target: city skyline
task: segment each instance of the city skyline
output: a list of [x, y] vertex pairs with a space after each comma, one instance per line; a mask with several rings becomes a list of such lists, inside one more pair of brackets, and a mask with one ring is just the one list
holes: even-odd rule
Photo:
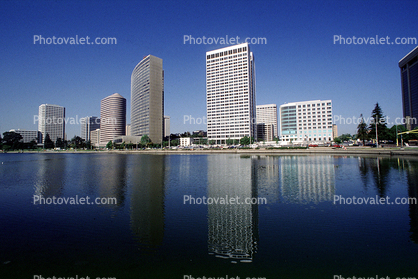
[[[205, 98], [205, 69], [202, 58], [203, 53], [231, 45], [223, 45], [215, 38], [240, 38], [241, 43], [247, 38], [266, 38], [266, 44], [252, 44], [251, 48], [257, 57], [257, 104], [274, 103], [279, 106], [284, 103], [318, 99], [333, 99], [333, 113], [346, 118], [359, 117], [361, 113], [366, 117], [370, 116], [375, 103], [379, 102], [385, 115], [390, 116], [389, 127], [397, 117], [402, 117], [401, 79], [398, 64], [399, 60], [416, 47], [416, 43], [398, 45], [394, 43], [396, 38], [418, 37], [413, 27], [417, 21], [413, 12], [418, 5], [415, 1], [391, 2], [381, 5], [379, 1], [336, 3], [279, 3], [273, 2], [231, 3], [229, 11], [222, 11], [196, 3], [178, 4], [157, 1], [152, 5], [146, 5], [145, 17], [138, 18], [134, 15], [145, 7], [134, 2], [113, 4], [107, 1], [98, 7], [95, 3], [48, 3], [49, 16], [45, 18], [45, 2], [23, 3], [6, 2], [2, 4], [4, 60], [0, 67], [3, 79], [0, 88], [3, 96], [15, 96], [21, 100], [18, 107], [12, 98], [5, 98], [0, 105], [0, 132], [12, 129], [35, 130], [37, 126], [32, 120], [37, 111], [33, 104], [54, 103], [65, 106], [68, 117], [99, 115], [100, 109], [99, 99], [116, 92], [128, 97], [130, 90], [129, 77], [139, 58], [148, 53], [164, 58], [166, 114], [171, 116], [171, 132], [176, 133], [205, 129], [207, 125], [184, 123], [183, 116], [202, 117], [206, 115]], [[59, 45], [34, 43], [34, 35], [46, 37], [115, 37], [118, 44], [108, 45]], [[352, 38], [390, 38], [390, 44], [353, 44]], [[337, 123], [340, 133], [355, 133], [356, 124]], [[67, 139], [79, 133], [79, 125], [66, 125]], [[199, 44], [199, 38], [212, 38]], [[158, 32], [157, 26], [163, 26], [164, 32]], [[130, 120], [130, 110], [126, 116]]]

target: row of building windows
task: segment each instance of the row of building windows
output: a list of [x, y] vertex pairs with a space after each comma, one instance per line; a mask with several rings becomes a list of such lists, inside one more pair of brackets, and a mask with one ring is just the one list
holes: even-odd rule
[[227, 51], [223, 51], [209, 55], [207, 55], [207, 60], [219, 57], [221, 57], [229, 55], [243, 52], [247, 51], [247, 47], [245, 47], [241, 48], [234, 49]]

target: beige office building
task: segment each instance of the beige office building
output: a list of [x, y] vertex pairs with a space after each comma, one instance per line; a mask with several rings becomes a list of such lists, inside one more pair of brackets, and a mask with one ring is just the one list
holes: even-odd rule
[[148, 54], [141, 62], [140, 61], [134, 69], [131, 76], [131, 136], [139, 136], [148, 135], [150, 139], [153, 143], [162, 143], [164, 132], [164, 81], [163, 60], [157, 57]]
[[[257, 131], [258, 135], [258, 138], [260, 138], [260, 134], [264, 140], [273, 140], [273, 138], [278, 136], [277, 105], [275, 104], [268, 104], [264, 105], [257, 105], [256, 107], [257, 123], [258, 124], [265, 124], [260, 126], [258, 125], [257, 128], [260, 127], [266, 132], [270, 132], [268, 134]], [[273, 125], [273, 128], [270, 127], [272, 126], [269, 125]]]
[[125, 135], [126, 123], [126, 99], [119, 94], [115, 92], [114, 94], [105, 98], [101, 100], [101, 110], [100, 137], [100, 146], [105, 146], [108, 142], [112, 140], [116, 137]]

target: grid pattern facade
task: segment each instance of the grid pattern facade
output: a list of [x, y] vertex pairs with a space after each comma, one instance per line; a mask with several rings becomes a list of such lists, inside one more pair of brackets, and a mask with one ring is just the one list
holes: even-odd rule
[[331, 100], [316, 100], [312, 101], [298, 102], [285, 104], [280, 106], [280, 132], [281, 140], [291, 142], [295, 141], [300, 142], [329, 142], [333, 140], [333, 135], [332, 131], [333, 127], [332, 122], [332, 104]]
[[405, 121], [406, 128], [409, 130], [414, 129], [418, 127], [417, 123], [418, 111], [418, 47], [417, 47], [407, 55], [399, 62], [399, 66], [401, 70], [402, 101], [403, 107], [403, 114]]
[[101, 100], [101, 117], [100, 132], [100, 146], [105, 146], [108, 142], [112, 140], [116, 137], [125, 135], [126, 121], [126, 99], [119, 94], [116, 93]]
[[[216, 257], [234, 261], [251, 262], [257, 252], [258, 234], [258, 204], [246, 204], [244, 199], [250, 199], [257, 196], [257, 187], [254, 182], [256, 178], [255, 169], [253, 165], [253, 160], [246, 160], [243, 162], [239, 157], [233, 159], [221, 156], [213, 156], [208, 159], [208, 188], [207, 192], [208, 198], [231, 197], [239, 198], [240, 204], [220, 203], [214, 203], [208, 204], [208, 252]], [[231, 176], [231, 173], [236, 173], [236, 176]]]
[[280, 190], [284, 202], [297, 203], [297, 204], [318, 203], [325, 201], [332, 201], [335, 193], [335, 169], [333, 156], [284, 156], [279, 159], [280, 176], [281, 183]]
[[94, 116], [90, 117], [80, 118], [81, 128], [81, 138], [87, 141], [91, 141], [91, 132], [95, 130], [100, 128], [100, 118]]
[[207, 119], [207, 132], [208, 140], [213, 140], [217, 143], [224, 143], [228, 139], [239, 139], [245, 136], [256, 137], [255, 98], [254, 57], [247, 43], [246, 43], [211, 51], [206, 53], [206, 63]]
[[100, 129], [96, 129], [96, 130], [91, 131], [91, 144], [96, 147], [99, 147], [100, 145]]
[[57, 105], [43, 104], [39, 106], [38, 131], [42, 132], [42, 144], [45, 140], [46, 134], [48, 134], [51, 140], [55, 143], [58, 138], [65, 139], [65, 108]]
[[260, 141], [264, 141], [266, 142], [273, 141], [273, 136], [274, 126], [273, 124], [269, 124], [259, 123], [261, 124], [257, 124], [257, 140]]
[[22, 137], [22, 138], [21, 142], [25, 143], [29, 143], [33, 140], [37, 143], [41, 143], [42, 141], [42, 136], [41, 132], [32, 130], [24, 130], [16, 129], [18, 130], [13, 129], [9, 131], [12, 132], [14, 132], [21, 135]]
[[148, 135], [152, 142], [157, 143], [161, 143], [163, 139], [164, 129], [164, 75], [162, 59], [151, 55], [148, 55], [136, 66], [131, 75], [131, 135], [137, 136]]
[[170, 136], [170, 116], [164, 116], [164, 137], [166, 137]]
[[273, 137], [277, 137], [278, 136], [278, 132], [277, 127], [278, 129], [277, 120], [277, 105], [275, 104], [271, 104], [267, 105], [256, 105], [257, 124], [260, 124], [273, 125]]

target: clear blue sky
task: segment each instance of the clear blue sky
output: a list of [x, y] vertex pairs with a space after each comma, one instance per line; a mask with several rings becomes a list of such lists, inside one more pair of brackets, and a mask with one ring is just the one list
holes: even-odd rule
[[[396, 37], [418, 37], [418, 1], [190, 1], [0, 1], [0, 54], [0, 133], [12, 129], [38, 129], [33, 120], [40, 104], [46, 103], [64, 106], [68, 117], [100, 116], [100, 99], [117, 92], [127, 99], [127, 123], [130, 123], [130, 76], [137, 63], [148, 53], [162, 58], [165, 72], [165, 114], [171, 116], [171, 133], [205, 129], [205, 125], [183, 124], [184, 114], [197, 118], [206, 116], [205, 65], [205, 52], [228, 45], [183, 44], [184, 35], [199, 37], [266, 37], [267, 44], [250, 46], [256, 58], [256, 88], [257, 104], [275, 103], [279, 106], [286, 102], [322, 99], [333, 99], [333, 114], [351, 118], [362, 113], [368, 118], [377, 101], [390, 120], [402, 116], [399, 60], [417, 45], [342, 45], [333, 43], [334, 34], [346, 37], [390, 37], [392, 43]], [[116, 37], [117, 45], [46, 45], [34, 44], [34, 35], [49, 37]], [[67, 125], [67, 139], [80, 134], [80, 125]], [[355, 133], [356, 125], [339, 125], [339, 133]]]

